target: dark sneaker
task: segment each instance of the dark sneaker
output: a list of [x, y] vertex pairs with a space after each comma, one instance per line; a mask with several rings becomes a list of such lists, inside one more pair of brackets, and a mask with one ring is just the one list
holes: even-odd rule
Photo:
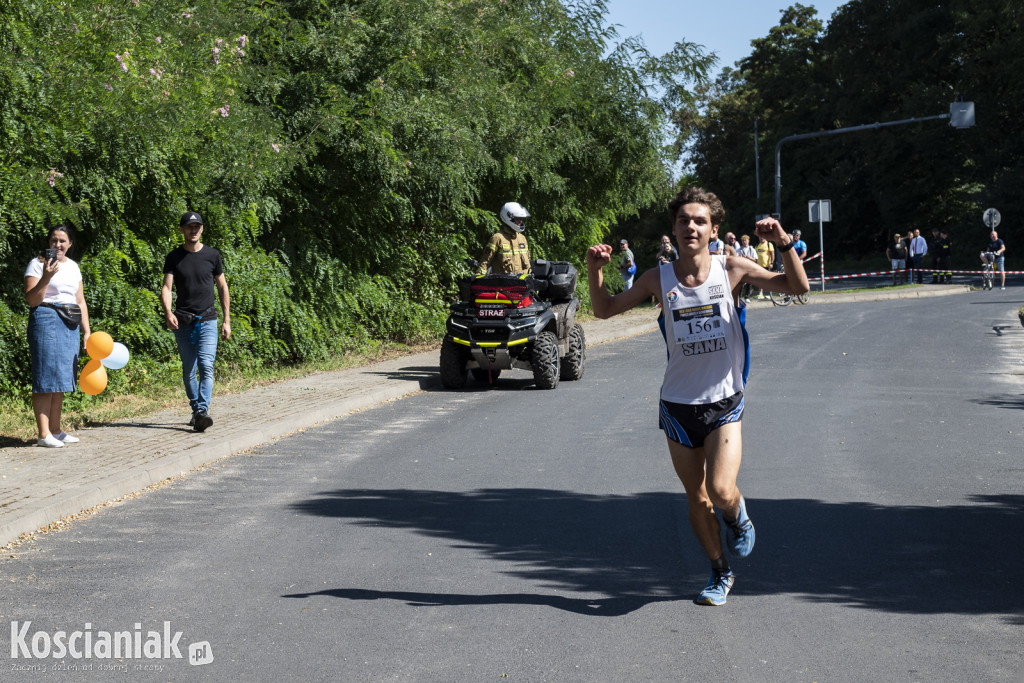
[[213, 424], [213, 420], [206, 411], [199, 411], [194, 416], [194, 422], [193, 427], [196, 432], [203, 432]]
[[696, 599], [696, 603], [702, 605], [717, 606], [724, 605], [735, 579], [735, 574], [730, 570], [713, 570], [708, 584]]
[[733, 555], [740, 558], [747, 557], [753, 549], [755, 542], [755, 532], [754, 527], [746, 511], [745, 504], [745, 499], [741, 496], [739, 508], [739, 517], [734, 521], [724, 520], [726, 525], [726, 539], [728, 548]]
[[190, 418], [191, 419], [187, 422], [188, 426], [194, 426], [195, 422], [195, 414], [193, 413]]

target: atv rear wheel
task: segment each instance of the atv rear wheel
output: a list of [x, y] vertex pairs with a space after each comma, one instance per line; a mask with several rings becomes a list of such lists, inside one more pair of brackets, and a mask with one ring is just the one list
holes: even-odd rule
[[487, 384], [494, 384], [497, 380], [501, 373], [501, 369], [492, 367], [489, 371], [488, 368], [473, 368], [470, 371], [475, 380]]
[[584, 374], [584, 367], [586, 352], [583, 326], [577, 323], [573, 326], [568, 338], [568, 353], [561, 359], [560, 372], [560, 379], [568, 381], [580, 380]]
[[535, 383], [539, 389], [556, 389], [559, 379], [560, 363], [559, 364], [557, 338], [554, 333], [546, 331], [538, 334], [532, 346], [531, 353], [531, 362]]
[[450, 335], [446, 335], [443, 340], [440, 353], [440, 374], [442, 385], [448, 389], [461, 389], [465, 387], [467, 382], [467, 376], [466, 367], [468, 359], [468, 352], [457, 345]]

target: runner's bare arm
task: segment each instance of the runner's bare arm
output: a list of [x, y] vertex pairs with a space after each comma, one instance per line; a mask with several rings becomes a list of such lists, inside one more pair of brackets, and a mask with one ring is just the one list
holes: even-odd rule
[[586, 259], [591, 301], [595, 316], [602, 319], [608, 318], [626, 311], [643, 302], [652, 296], [659, 296], [657, 283], [658, 275], [657, 269], [648, 270], [639, 277], [630, 289], [613, 296], [608, 291], [604, 283], [603, 267], [611, 262], [612, 246], [605, 244], [600, 244], [589, 248]]
[[[761, 289], [792, 294], [803, 294], [810, 290], [803, 264], [793, 248], [783, 252], [785, 273], [772, 273], [754, 263], [739, 258], [728, 258], [727, 265], [731, 282], [741, 283], [745, 282]], [[777, 220], [769, 217], [756, 222], [755, 231], [760, 238], [769, 240], [778, 248], [788, 245], [791, 240]]]

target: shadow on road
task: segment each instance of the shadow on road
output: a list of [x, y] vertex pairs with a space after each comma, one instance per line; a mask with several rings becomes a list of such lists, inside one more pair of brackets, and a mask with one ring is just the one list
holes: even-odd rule
[[650, 603], [679, 600], [690, 596], [625, 596], [595, 599], [568, 598], [549, 594], [484, 594], [480, 595], [427, 593], [399, 591], [383, 591], [354, 589], [330, 589], [312, 593], [283, 595], [287, 598], [306, 598], [320, 595], [351, 600], [370, 600], [387, 599], [403, 601], [410, 606], [417, 607], [440, 606], [474, 606], [504, 604], [547, 606], [582, 615], [607, 617], [628, 614]]
[[974, 402], [979, 405], [985, 405], [998, 407], [1006, 409], [1024, 409], [1024, 396], [1016, 395], [1011, 396], [993, 396], [982, 399], [975, 399]]
[[[436, 392], [451, 392], [440, 384], [439, 368], [435, 366], [410, 366], [390, 371], [377, 371], [366, 373], [392, 380], [414, 380], [418, 382], [421, 390]], [[472, 375], [468, 376], [467, 384], [464, 389], [453, 391], [466, 393], [470, 392], [503, 390], [508, 391], [520, 391], [531, 388], [535, 388], [535, 383], [531, 375], [523, 372], [512, 373], [507, 371], [491, 384], [474, 379]]]
[[[451, 541], [454, 547], [473, 549], [500, 562], [508, 573], [534, 581], [547, 590], [605, 593], [609, 599], [571, 599], [545, 594], [469, 595], [335, 588], [285, 597], [324, 595], [348, 599], [395, 599], [415, 605], [538, 604], [579, 613], [606, 616], [622, 615], [651, 602], [692, 598], [703, 584], [705, 564], [689, 531], [682, 494], [660, 492], [600, 496], [544, 489], [489, 489], [467, 492], [356, 489], [331, 491], [292, 507], [306, 514], [348, 520], [357, 525], [402, 529]], [[809, 499], [747, 500], [759, 536], [753, 556], [733, 563], [739, 575], [735, 596], [790, 594], [801, 600], [840, 603], [862, 608], [903, 613], [999, 614], [1014, 623], [1024, 623], [1024, 591], [1019, 590], [1019, 569], [1024, 560], [1024, 495], [976, 496], [969, 504], [941, 506], [883, 506], [857, 502], [833, 504]], [[684, 543], [694, 554], [686, 564], [700, 567], [700, 575], [685, 576], [682, 555]]]

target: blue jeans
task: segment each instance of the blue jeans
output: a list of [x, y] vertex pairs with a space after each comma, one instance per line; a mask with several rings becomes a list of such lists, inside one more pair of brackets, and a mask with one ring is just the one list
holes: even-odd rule
[[218, 339], [218, 320], [214, 319], [180, 327], [174, 331], [182, 364], [182, 378], [186, 393], [193, 413], [209, 410], [213, 388], [213, 371]]

